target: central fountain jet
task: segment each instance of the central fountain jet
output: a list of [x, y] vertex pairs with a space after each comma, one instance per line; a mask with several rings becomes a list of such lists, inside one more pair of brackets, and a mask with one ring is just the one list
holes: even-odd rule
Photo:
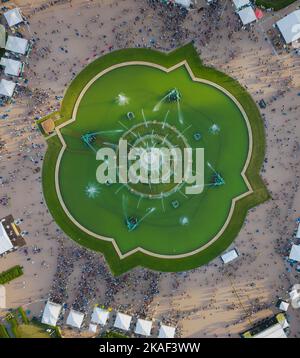
[[166, 98], [166, 100], [169, 102], [179, 102], [181, 99], [182, 98], [181, 94], [177, 88], [175, 88], [171, 90], [167, 93]]

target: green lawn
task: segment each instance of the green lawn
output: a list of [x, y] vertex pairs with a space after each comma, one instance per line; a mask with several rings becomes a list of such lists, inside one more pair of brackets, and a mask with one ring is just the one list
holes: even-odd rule
[[[209, 80], [218, 84], [229, 91], [242, 105], [248, 116], [251, 126], [254, 139], [252, 157], [246, 174], [255, 192], [237, 202], [232, 219], [222, 235], [215, 243], [203, 251], [187, 258], [177, 259], [160, 259], [138, 252], [124, 259], [120, 260], [111, 244], [88, 235], [82, 231], [70, 221], [59, 204], [54, 185], [54, 174], [56, 159], [61, 148], [61, 144], [57, 136], [48, 139], [48, 150], [44, 159], [43, 176], [43, 188], [48, 207], [55, 220], [65, 232], [69, 236], [80, 244], [94, 250], [103, 252], [114, 273], [119, 274], [137, 265], [141, 265], [161, 271], [181, 271], [193, 268], [209, 261], [224, 250], [237, 235], [243, 223], [248, 210], [252, 207], [268, 199], [268, 194], [260, 177], [259, 172], [264, 156], [265, 145], [264, 138], [264, 127], [258, 109], [249, 94], [235, 81], [226, 75], [208, 67], [203, 66], [193, 46], [190, 44], [167, 55], [147, 49], [136, 49], [120, 50], [102, 57], [89, 65], [74, 79], [64, 97], [60, 113], [61, 117], [60, 124], [71, 117], [75, 102], [81, 90], [88, 81], [103, 69], [120, 62], [136, 60], [149, 61], [160, 64], [166, 67], [170, 67], [185, 59], [187, 60], [194, 73], [197, 77]], [[84, 110], [97, 100], [97, 94], [100, 90], [95, 87], [95, 93], [91, 98], [91, 103], [85, 102], [80, 115], [88, 121], [94, 117], [84, 115]], [[83, 172], [86, 167], [83, 159], [79, 165]], [[70, 200], [81, 200], [80, 193], [76, 192], [80, 198], [74, 198], [69, 194]], [[153, 235], [159, 244], [159, 227], [157, 233]], [[70, 170], [71, 166], [66, 165], [65, 175]], [[85, 205], [79, 205], [79, 211], [85, 208]], [[69, 145], [74, 140], [69, 136]], [[83, 126], [75, 130], [85, 130]], [[174, 234], [170, 228], [170, 238]], [[99, 230], [105, 229], [104, 223]], [[65, 184], [65, 188], [67, 191], [69, 185]], [[125, 245], [133, 245], [130, 241]], [[110, 113], [106, 112], [109, 120]], [[120, 238], [125, 237], [123, 232]], [[67, 129], [64, 137], [68, 135]], [[85, 224], [89, 219], [87, 215]], [[105, 200], [109, 203], [109, 197]], [[182, 72], [179, 76], [184, 76]]]
[[22, 324], [18, 326], [19, 339], [20, 338], [50, 338], [50, 337], [49, 333], [45, 331], [46, 330], [38, 326], [31, 324]]
[[272, 8], [276, 11], [277, 11], [285, 7], [286, 7], [296, 1], [297, 0], [256, 0], [256, 4], [259, 6], [262, 6], [266, 8]]
[[14, 310], [6, 315], [5, 323], [0, 326], [0, 338], [61, 338], [60, 332], [58, 327], [51, 327], [47, 325], [42, 324], [39, 320], [35, 319], [29, 320], [23, 308], [19, 307], [18, 309]]
[[23, 270], [21, 266], [17, 265], [5, 271], [0, 273], [0, 284], [4, 284], [9, 282], [14, 279], [22, 275], [23, 274]]

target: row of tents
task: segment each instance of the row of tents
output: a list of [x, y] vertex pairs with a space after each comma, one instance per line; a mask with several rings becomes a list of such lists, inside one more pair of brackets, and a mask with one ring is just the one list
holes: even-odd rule
[[[18, 57], [21, 55], [26, 55], [29, 47], [29, 43], [28, 40], [20, 37], [9, 35], [7, 37], [6, 31], [4, 26], [0, 24], [0, 48], [2, 48], [6, 51], [9, 51], [14, 57]], [[5, 52], [5, 57], [0, 58], [0, 66], [4, 68], [4, 75], [10, 76], [19, 77], [23, 70], [24, 64], [17, 59], [6, 57], [9, 55]], [[13, 28], [19, 24], [24, 22], [21, 12], [17, 7], [13, 9], [9, 10], [3, 14], [6, 20], [9, 27]], [[4, 79], [1, 79], [0, 84], [0, 95], [7, 97], [12, 97], [16, 86], [16, 83], [12, 81]]]
[[[105, 327], [109, 320], [112, 311], [95, 306], [92, 315], [89, 327], [90, 332], [96, 333], [98, 326]], [[56, 326], [62, 309], [62, 305], [49, 301], [47, 301], [42, 318], [42, 323], [52, 326]], [[113, 327], [124, 332], [130, 332], [133, 317], [127, 314], [116, 312], [116, 314]], [[138, 318], [136, 322], [134, 329], [135, 334], [147, 337], [151, 336], [151, 334], [153, 323], [152, 321]], [[78, 311], [71, 309], [66, 320], [66, 325], [74, 328], [81, 329], [85, 315]], [[176, 328], [171, 326], [161, 324], [159, 328], [158, 338], [174, 338], [175, 334]]]
[[[276, 22], [277, 23], [273, 26], [278, 28], [286, 44], [290, 44], [295, 42], [300, 39], [300, 9], [299, 9], [292, 12]], [[247, 25], [256, 21], [263, 17], [263, 13], [258, 7], [254, 10], [250, 1], [251, 0], [232, 0], [236, 11], [239, 16], [241, 21], [243, 25]]]

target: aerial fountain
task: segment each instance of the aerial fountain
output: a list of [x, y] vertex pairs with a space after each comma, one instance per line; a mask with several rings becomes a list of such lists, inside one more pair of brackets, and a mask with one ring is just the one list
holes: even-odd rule
[[123, 93], [119, 93], [121, 94], [118, 94], [116, 98], [116, 102], [119, 106], [123, 106], [129, 104], [129, 98]]
[[219, 133], [220, 131], [220, 127], [216, 124], [215, 123], [209, 128], [209, 132], [214, 135]]
[[160, 100], [157, 103], [154, 107], [153, 110], [153, 112], [159, 111], [160, 108], [162, 103], [165, 101], [171, 103], [175, 102], [179, 103], [182, 97], [181, 94], [178, 89], [174, 88], [174, 89], [169, 90], [165, 96]]
[[207, 166], [212, 170], [214, 174], [212, 178], [212, 182], [208, 185], [213, 186], [220, 186], [225, 184], [225, 180], [223, 178], [212, 166], [209, 162], [207, 162]]
[[99, 187], [95, 184], [92, 184], [90, 183], [86, 186], [85, 191], [85, 192], [88, 197], [89, 198], [93, 199], [99, 195], [100, 191]]

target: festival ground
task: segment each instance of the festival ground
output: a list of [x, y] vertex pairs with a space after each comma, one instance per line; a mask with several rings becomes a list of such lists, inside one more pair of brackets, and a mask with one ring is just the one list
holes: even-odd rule
[[[36, 42], [24, 74], [29, 80], [28, 86], [16, 99], [16, 103], [5, 108], [8, 118], [0, 121], [1, 139], [8, 141], [0, 160], [1, 180], [0, 197], [8, 196], [8, 205], [0, 207], [0, 218], [12, 213], [15, 218], [23, 218], [21, 229], [29, 232], [26, 238], [28, 246], [0, 260], [0, 272], [16, 264], [24, 265], [24, 275], [7, 285], [7, 307], [22, 306], [38, 316], [49, 296], [90, 312], [94, 303], [100, 303], [128, 313], [161, 320], [177, 325], [179, 335], [185, 337], [236, 337], [253, 323], [276, 312], [275, 305], [278, 297], [285, 297], [290, 285], [297, 281], [296, 273], [285, 261], [300, 209], [299, 170], [299, 127], [300, 57], [274, 48], [268, 34], [275, 21], [299, 6], [299, 1], [276, 13], [268, 13], [248, 31], [241, 28], [230, 2], [220, 1], [216, 9], [209, 9], [204, 1], [198, 1], [196, 10], [192, 10], [184, 20], [176, 19], [184, 30], [176, 32], [165, 17], [159, 16], [157, 10], [152, 9], [145, 0], [103, 1], [92, 1], [85, 3], [76, 0], [39, 8], [40, 1], [15, 0], [29, 20], [29, 29]], [[47, 114], [59, 108], [60, 98], [73, 77], [93, 59], [113, 49], [140, 46], [151, 46], [161, 50], [169, 50], [192, 40], [206, 65], [211, 65], [238, 80], [257, 101], [264, 99], [268, 106], [261, 110], [266, 130], [267, 150], [262, 176], [273, 199], [248, 212], [245, 224], [234, 243], [240, 253], [239, 260], [225, 268], [219, 258], [200, 268], [182, 273], [158, 273], [138, 268], [119, 278], [113, 278], [102, 257], [79, 248], [60, 231], [48, 211], [42, 194], [40, 169], [46, 149], [45, 140], [33, 124], [33, 119]], [[291, 309], [289, 313], [291, 332], [290, 337], [299, 337], [299, 311]], [[75, 336], [77, 332], [65, 329], [65, 336]]]

